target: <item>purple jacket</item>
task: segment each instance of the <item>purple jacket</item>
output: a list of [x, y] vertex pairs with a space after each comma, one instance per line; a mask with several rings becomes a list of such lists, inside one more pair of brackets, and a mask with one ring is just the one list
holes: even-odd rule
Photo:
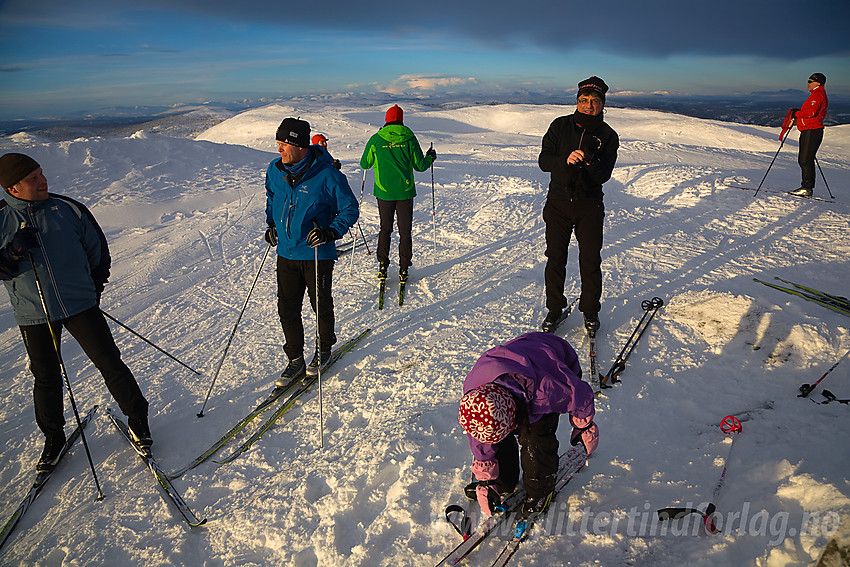
[[[530, 424], [538, 421], [547, 413], [569, 414], [578, 419], [592, 418], [595, 413], [593, 393], [591, 387], [579, 377], [581, 370], [577, 355], [568, 342], [553, 334], [532, 331], [485, 352], [477, 361], [465, 379], [463, 393], [490, 382], [506, 387], [511, 393], [519, 405], [524, 405]], [[475, 460], [484, 461], [495, 459], [496, 446], [480, 442], [469, 436], [470, 445]]]

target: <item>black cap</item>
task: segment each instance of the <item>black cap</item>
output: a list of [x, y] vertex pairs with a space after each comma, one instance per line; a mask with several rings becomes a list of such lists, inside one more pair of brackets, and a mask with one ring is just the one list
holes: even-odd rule
[[812, 80], [817, 82], [821, 84], [821, 85], [825, 85], [826, 82], [826, 78], [824, 74], [820, 73], [813, 73], [809, 78], [809, 80]]
[[578, 92], [577, 96], [580, 96], [584, 94], [597, 94], [604, 100], [609, 88], [607, 84], [600, 78], [596, 76], [592, 76], [587, 79], [578, 83]]
[[310, 144], [310, 125], [306, 121], [294, 118], [286, 118], [281, 123], [276, 132], [276, 140], [284, 142], [302, 148], [307, 148]]
[[8, 153], [0, 157], [0, 183], [4, 189], [14, 186], [25, 177], [40, 167], [37, 161], [26, 155], [18, 153]]

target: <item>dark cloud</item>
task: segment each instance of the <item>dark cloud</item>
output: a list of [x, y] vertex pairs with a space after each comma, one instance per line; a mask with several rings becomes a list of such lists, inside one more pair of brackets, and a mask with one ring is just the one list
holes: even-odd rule
[[231, 21], [249, 21], [290, 26], [307, 25], [404, 35], [405, 30], [423, 33], [442, 33], [448, 38], [470, 38], [493, 45], [508, 46], [515, 42], [526, 42], [554, 50], [588, 47], [622, 55], [668, 56], [682, 54], [727, 55], [749, 55], [792, 59], [850, 53], [847, 31], [850, 27], [850, 3], [846, 0], [706, 0], [696, 2], [692, 0], [603, 0], [578, 2], [567, 0], [493, 0], [478, 2], [447, 0], [404, 2], [384, 0], [330, 0], [319, 3], [260, 0], [238, 3], [231, 0], [149, 0], [146, 5], [186, 11], [201, 15], [216, 15]]
[[[326, 0], [322, 2], [281, 2], [277, 0], [254, 0], [250, 2], [234, 2], [230, 0], [146, 0], [144, 8], [183, 12], [198, 18], [216, 18], [235, 23], [260, 23], [268, 25], [316, 27], [372, 33], [403, 38], [405, 34], [434, 34], [445, 38], [448, 45], [460, 38], [478, 41], [491, 46], [508, 48], [518, 43], [529, 43], [544, 48], [561, 51], [577, 48], [591, 48], [611, 54], [662, 57], [678, 55], [730, 56], [735, 55], [759, 56], [791, 60], [832, 55], [850, 55], [847, 31], [850, 27], [850, 3], [846, 0], [682, 0], [598, 0], [594, 2], [577, 2], [569, 0], [495, 0], [477, 2], [452, 0], [401, 2], [386, 0]], [[122, 9], [111, 0], [78, 0], [72, 3], [49, 0], [11, 0], [7, 5], [21, 2], [30, 14], [80, 14], [84, 9], [105, 14]]]

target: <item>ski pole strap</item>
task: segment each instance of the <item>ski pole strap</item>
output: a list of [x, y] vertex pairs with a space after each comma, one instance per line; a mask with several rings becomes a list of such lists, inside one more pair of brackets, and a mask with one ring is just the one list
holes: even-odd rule
[[826, 401], [820, 403], [823, 404], [827, 404], [831, 402], [836, 401], [842, 404], [850, 404], [850, 399], [838, 399], [831, 391], [827, 390], [822, 390], [822, 394], [826, 399]]
[[801, 393], [796, 397], [807, 397], [809, 393], [813, 390], [815, 386], [810, 384], [802, 384], [800, 387], [800, 391]]
[[[465, 509], [458, 505], [450, 505], [446, 507], [445, 515], [447, 522], [466, 540], [471, 534], [471, 519]], [[450, 516], [458, 513], [462, 514], [463, 516], [459, 524], [455, 523]]]
[[657, 510], [657, 514], [660, 521], [664, 521], [674, 519], [680, 519], [690, 514], [704, 514], [699, 510], [694, 508], [682, 507], [669, 507]]

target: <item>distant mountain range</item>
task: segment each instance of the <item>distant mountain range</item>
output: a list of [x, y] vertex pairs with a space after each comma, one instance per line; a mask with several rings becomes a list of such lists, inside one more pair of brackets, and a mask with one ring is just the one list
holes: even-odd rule
[[[393, 98], [383, 94], [374, 96], [354, 95], [311, 96], [274, 100], [262, 99], [232, 103], [217, 103], [180, 107], [149, 107], [117, 108], [101, 111], [98, 115], [12, 121], [0, 121], [0, 136], [6, 136], [21, 132], [25, 132], [55, 140], [63, 140], [112, 134], [118, 135], [144, 129], [152, 132], [181, 137], [194, 135], [242, 111], [274, 103], [289, 104], [307, 103], [316, 104], [387, 104], [409, 102], [448, 109], [469, 106], [508, 104], [569, 104], [570, 95], [565, 93], [549, 94], [517, 92], [512, 95], [490, 98], [468, 95], [450, 97], [414, 99]], [[806, 97], [806, 92], [790, 89], [782, 92], [754, 93], [748, 97], [683, 97], [655, 95], [611, 95], [607, 106], [613, 107], [663, 111], [692, 117], [746, 124], [775, 127], [780, 126], [788, 108], [800, 106]], [[828, 126], [850, 123], [850, 100], [832, 99], [825, 124]]]

